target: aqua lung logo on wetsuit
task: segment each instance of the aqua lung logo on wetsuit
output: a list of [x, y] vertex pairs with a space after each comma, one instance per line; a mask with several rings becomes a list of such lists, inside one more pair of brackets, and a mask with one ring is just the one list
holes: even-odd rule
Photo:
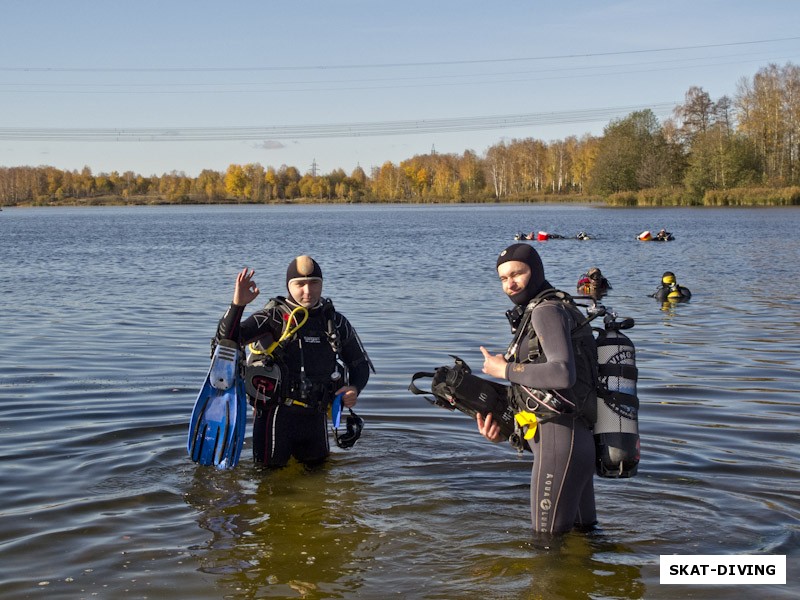
[[550, 521], [552, 505], [552, 498], [551, 500], [554, 476], [551, 472], [546, 474], [542, 498], [539, 503], [540, 512], [539, 519], [540, 529], [543, 531], [548, 531]]

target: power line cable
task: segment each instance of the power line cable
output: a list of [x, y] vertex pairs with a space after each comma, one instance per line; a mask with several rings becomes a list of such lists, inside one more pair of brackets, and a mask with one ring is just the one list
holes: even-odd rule
[[490, 64], [516, 62], [555, 60], [670, 52], [751, 45], [800, 40], [800, 36], [792, 37], [709, 44], [618, 51], [525, 57], [516, 57], [489, 59], [473, 59], [442, 61], [425, 61], [409, 62], [287, 66], [254, 66], [238, 67], [234, 66], [214, 67], [34, 67], [30, 66], [14, 67], [0, 67], [0, 72], [119, 72], [123, 73], [138, 72], [222, 72], [245, 71], [337, 70], [353, 69], [419, 67], [453, 65]]
[[[681, 59], [665, 61], [557, 68], [541, 70], [510, 71], [387, 78], [328, 79], [324, 80], [301, 80], [278, 82], [239, 82], [217, 83], [207, 82], [131, 83], [0, 83], [0, 94], [133, 94], [137, 95], [176, 94], [237, 94], [284, 93], [314, 91], [371, 90], [406, 88], [441, 87], [506, 83], [526, 83], [580, 77], [601, 77], [670, 71], [678, 69], [717, 67], [732, 64], [740, 65], [756, 61], [728, 60], [685, 65], [683, 61], [700, 59]], [[536, 76], [532, 79], [497, 79], [509, 76]], [[338, 84], [374, 83], [377, 85], [343, 86]], [[769, 60], [790, 60], [789, 56]], [[284, 87], [289, 86], [310, 86], [296, 88]], [[736, 55], [723, 58], [737, 58]]]
[[405, 120], [283, 126], [191, 127], [107, 128], [34, 128], [0, 127], [0, 140], [96, 142], [165, 142], [265, 140], [366, 137], [492, 130], [551, 125], [596, 122], [622, 117], [636, 111], [649, 109], [658, 115], [669, 114], [677, 102], [636, 106], [611, 107], [568, 111], [416, 120]]

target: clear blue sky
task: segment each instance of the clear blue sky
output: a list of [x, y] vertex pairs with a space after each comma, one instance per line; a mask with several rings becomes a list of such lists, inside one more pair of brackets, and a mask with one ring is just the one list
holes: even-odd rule
[[[0, 166], [48, 165], [71, 170], [89, 166], [94, 173], [130, 170], [147, 176], [177, 170], [195, 176], [204, 168], [224, 171], [229, 164], [291, 165], [306, 173], [315, 161], [319, 171], [366, 169], [432, 151], [461, 154], [467, 148], [480, 154], [500, 140], [531, 137], [548, 141], [587, 133], [600, 134], [612, 115], [650, 106], [663, 119], [693, 84], [704, 88], [715, 99], [736, 93], [737, 83], [770, 63], [800, 62], [800, 2], [777, 0], [675, 0], [668, 2], [637, 0], [526, 1], [408, 0], [399, 3], [376, 0], [209, 1], [203, 0], [0, 0]], [[527, 115], [524, 124], [501, 128], [503, 115]], [[109, 130], [120, 130], [119, 140], [109, 140]]]

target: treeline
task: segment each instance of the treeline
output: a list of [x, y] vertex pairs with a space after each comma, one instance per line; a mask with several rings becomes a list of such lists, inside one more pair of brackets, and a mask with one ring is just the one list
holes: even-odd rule
[[196, 178], [177, 172], [147, 177], [130, 172], [94, 175], [87, 166], [81, 171], [62, 171], [49, 166], [0, 168], [0, 203], [7, 205], [27, 204], [122, 203], [260, 203], [309, 201], [328, 202], [450, 202], [575, 200], [600, 199], [615, 205], [744, 205], [761, 204], [800, 205], [800, 68], [790, 63], [784, 66], [771, 65], [758, 71], [752, 80], [742, 79], [734, 99], [724, 96], [715, 100], [700, 87], [691, 87], [671, 117], [661, 124], [651, 110], [638, 111], [608, 124], [601, 135], [546, 142], [530, 138], [497, 143], [480, 156], [468, 149], [462, 155], [433, 153], [375, 167], [368, 175], [360, 166], [348, 175], [340, 168], [327, 174], [301, 173], [295, 166], [265, 167], [259, 164], [230, 165], [225, 173], [205, 169]]

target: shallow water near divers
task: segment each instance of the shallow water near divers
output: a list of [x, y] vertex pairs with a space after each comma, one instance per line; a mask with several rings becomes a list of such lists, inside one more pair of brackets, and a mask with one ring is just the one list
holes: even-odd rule
[[[0, 220], [0, 328], [0, 495], [0, 594], [4, 598], [375, 598], [388, 596], [430, 598], [725, 598], [729, 597], [794, 598], [800, 591], [800, 503], [798, 426], [800, 287], [795, 275], [800, 211], [793, 209], [608, 209], [586, 206], [352, 206], [180, 207], [5, 209]], [[518, 231], [541, 230], [571, 236], [584, 229], [596, 239], [533, 241], [552, 283], [569, 292], [586, 269], [598, 265], [614, 287], [603, 303], [637, 322], [629, 333], [637, 348], [642, 456], [638, 477], [628, 480], [595, 479], [600, 529], [591, 535], [570, 534], [544, 547], [530, 536], [528, 497], [530, 457], [484, 441], [468, 418], [432, 406], [406, 389], [414, 372], [446, 364], [455, 353], [480, 372], [480, 344], [501, 352], [511, 337], [503, 312], [509, 308], [494, 274], [494, 259]], [[325, 467], [264, 472], [251, 464], [249, 432], [238, 468], [228, 472], [195, 466], [185, 453], [189, 414], [208, 367], [210, 337], [232, 294], [234, 274], [245, 265], [255, 268], [263, 302], [282, 292], [286, 264], [300, 252], [317, 258], [325, 274], [325, 292], [356, 327], [377, 369], [356, 408], [366, 423], [362, 438], [351, 451], [336, 449]], [[660, 554], [761, 554], [787, 554], [786, 586], [663, 586], [658, 583]], [[663, 307], [649, 297], [666, 269], [693, 292], [691, 303]], [[670, 243], [637, 242], [637, 233], [665, 227], [676, 235]]]

